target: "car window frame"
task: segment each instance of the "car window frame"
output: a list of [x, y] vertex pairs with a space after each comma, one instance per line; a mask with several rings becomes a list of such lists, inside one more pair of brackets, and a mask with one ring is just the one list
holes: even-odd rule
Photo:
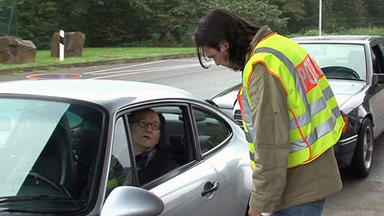
[[[371, 67], [372, 81], [373, 85], [378, 85], [382, 86], [384, 83], [384, 40], [383, 38], [379, 38], [375, 40], [374, 40], [369, 44], [370, 54], [372, 58], [371, 59], [371, 63], [369, 63], [373, 66]], [[378, 65], [378, 71], [374, 72], [374, 66], [373, 61], [374, 57]]]
[[384, 54], [382, 48], [384, 46], [384, 42], [381, 42], [381, 43], [378, 41], [374, 43], [372, 43], [370, 47], [372, 51], [376, 57], [376, 60], [379, 66], [379, 71], [377, 73], [381, 74], [384, 73]]
[[[218, 151], [229, 143], [229, 142], [233, 136], [233, 131], [231, 127], [228, 123], [226, 119], [217, 112], [214, 112], [212, 109], [205, 106], [200, 106], [196, 104], [191, 104], [190, 112], [193, 117], [193, 125], [195, 133], [195, 137], [197, 145], [196, 148], [200, 156], [199, 160], [204, 160], [211, 155]], [[199, 111], [203, 110], [205, 113], [210, 115], [223, 124], [228, 130], [228, 135], [223, 141], [218, 144], [213, 148], [205, 152], [201, 152], [201, 147], [202, 149], [200, 142], [198, 138], [198, 130], [196, 121], [194, 113], [193, 113], [195, 109]]]
[[[134, 185], [133, 186], [149, 189], [153, 188], [174, 177], [179, 175], [203, 161], [211, 155], [218, 151], [226, 145], [233, 136], [233, 130], [227, 121], [231, 119], [223, 113], [214, 111], [211, 105], [195, 100], [174, 100], [166, 99], [168, 100], [153, 101], [136, 104], [132, 106], [122, 108], [117, 113], [115, 121], [120, 117], [124, 115], [125, 122], [124, 120], [126, 134], [128, 135], [127, 139], [130, 153], [130, 159], [132, 167], [132, 173]], [[180, 108], [185, 119], [184, 125], [185, 127], [185, 134], [188, 138], [188, 140], [193, 156], [192, 160], [159, 177], [144, 185], [139, 185], [136, 167], [137, 167], [133, 153], [133, 146], [128, 120], [128, 115], [134, 111], [147, 108], [154, 108], [165, 107], [167, 106], [175, 106]], [[195, 117], [193, 113], [194, 108], [205, 111], [207, 113], [213, 116], [221, 122], [224, 123], [229, 132], [228, 137], [222, 142], [214, 148], [202, 154], [198, 137], [197, 127], [195, 121]]]
[[194, 155], [192, 160], [186, 164], [180, 166], [156, 179], [155, 179], [144, 185], [140, 185], [138, 181], [136, 161], [134, 159], [132, 138], [130, 131], [128, 117], [130, 113], [137, 110], [149, 108], [154, 108], [170, 106], [177, 106], [182, 110], [182, 114], [186, 117], [186, 121], [185, 125], [189, 128], [185, 128], [185, 132], [186, 136], [190, 136], [193, 137], [193, 133], [191, 132], [191, 128], [188, 123], [190, 118], [190, 114], [188, 102], [183, 101], [167, 100], [162, 101], [156, 101], [146, 102], [133, 105], [135, 106], [124, 107], [120, 110], [118, 112], [116, 119], [116, 121], [119, 117], [124, 116], [125, 120], [125, 126], [126, 134], [128, 135], [127, 139], [129, 144], [128, 143], [130, 153], [132, 169], [134, 179], [133, 180], [135, 187], [140, 187], [146, 189], [150, 189], [178, 175], [188, 169], [189, 166], [193, 166], [197, 161], [196, 156], [196, 152], [195, 141], [191, 144], [192, 150]]

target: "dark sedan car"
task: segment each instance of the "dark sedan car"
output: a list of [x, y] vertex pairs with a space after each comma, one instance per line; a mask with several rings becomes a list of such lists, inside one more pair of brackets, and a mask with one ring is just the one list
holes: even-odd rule
[[[334, 148], [339, 167], [340, 168], [350, 167], [359, 176], [364, 177], [368, 176], [371, 168], [374, 138], [378, 137], [384, 130], [384, 109], [382, 104], [384, 101], [384, 38], [379, 36], [314, 36], [310, 37], [298, 37], [293, 39], [303, 46], [315, 59], [328, 79], [346, 123], [342, 136]], [[228, 111], [230, 106], [234, 106], [233, 113], [233, 118], [241, 125], [241, 118], [240, 111], [233, 95], [237, 91], [238, 87], [232, 87], [212, 99], [211, 101], [223, 109]]]

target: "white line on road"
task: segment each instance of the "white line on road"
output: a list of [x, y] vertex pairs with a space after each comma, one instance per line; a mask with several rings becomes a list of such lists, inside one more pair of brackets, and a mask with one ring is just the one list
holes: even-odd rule
[[125, 66], [113, 68], [100, 70], [93, 71], [82, 73], [86, 75], [99, 73], [102, 72], [115, 70], [124, 68], [128, 68], [137, 66], [141, 66], [146, 65], [158, 63], [163, 62], [168, 60], [162, 60], [158, 61], [150, 62], [138, 64]]
[[201, 65], [199, 63], [195, 64], [197, 63], [193, 64], [192, 64], [173, 66], [169, 66], [157, 67], [141, 69], [135, 69], [120, 71], [99, 73], [96, 75], [101, 75], [106, 74], [106, 76], [100, 76], [93, 78], [88, 78], [91, 79], [98, 79], [115, 77], [122, 76], [132, 75], [137, 74], [141, 74], [155, 72], [165, 71], [179, 69], [183, 68], [196, 67]]

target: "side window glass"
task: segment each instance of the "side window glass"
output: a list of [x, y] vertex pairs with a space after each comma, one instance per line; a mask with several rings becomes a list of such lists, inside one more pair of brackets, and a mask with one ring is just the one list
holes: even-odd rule
[[215, 116], [210, 113], [203, 111], [199, 109], [194, 109], [193, 111], [195, 118], [197, 128], [198, 132], [198, 137], [200, 144], [201, 152], [204, 153], [214, 148], [225, 141], [229, 138], [231, 134], [230, 129], [226, 125], [219, 117]]
[[378, 46], [380, 50], [380, 51], [384, 57], [383, 53], [384, 55], [384, 44], [379, 44]]
[[185, 124], [183, 115], [182, 108], [178, 106], [161, 106], [136, 110], [131, 113], [128, 118], [131, 138], [133, 150], [135, 157], [136, 170], [139, 184], [142, 186], [162, 176], [163, 176], [191, 160], [190, 156], [192, 151], [188, 147], [188, 143], [186, 140]]
[[122, 186], [133, 185], [132, 175], [131, 168], [131, 163], [129, 153], [128, 145], [127, 136], [124, 124], [124, 120], [121, 116], [116, 122], [114, 135], [113, 140], [112, 152], [109, 170], [107, 186], [107, 196], [115, 187]]
[[379, 46], [375, 46], [371, 48], [374, 54], [373, 63], [374, 72], [377, 73], [383, 73], [384, 71], [384, 61], [383, 54]]

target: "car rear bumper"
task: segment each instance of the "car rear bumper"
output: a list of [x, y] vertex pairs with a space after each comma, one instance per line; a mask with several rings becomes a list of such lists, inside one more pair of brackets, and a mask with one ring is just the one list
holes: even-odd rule
[[358, 135], [354, 135], [354, 136], [343, 139], [340, 139], [334, 147], [334, 150], [335, 154], [338, 164], [339, 168], [341, 168], [349, 166], [351, 163], [354, 151], [357, 143]]

